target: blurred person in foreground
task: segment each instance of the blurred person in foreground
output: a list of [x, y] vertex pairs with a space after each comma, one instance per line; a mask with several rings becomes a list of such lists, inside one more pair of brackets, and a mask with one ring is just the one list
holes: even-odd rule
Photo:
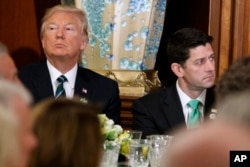
[[[11, 159], [11, 163], [15, 163], [15, 166], [22, 167], [26, 167], [32, 150], [36, 145], [36, 139], [32, 133], [31, 124], [30, 109], [30, 105], [32, 100], [31, 96], [28, 91], [24, 89], [21, 85], [8, 81], [1, 79], [0, 80], [0, 102], [1, 110], [4, 112], [11, 112], [14, 116], [16, 118], [17, 128], [17, 135], [16, 137], [18, 150], [10, 150], [14, 153], [17, 151], [18, 157], [14, 159]], [[11, 141], [10, 142], [15, 139], [9, 139]], [[1, 130], [2, 132], [2, 127]]]
[[69, 99], [63, 98], [55, 100], [51, 97], [36, 104], [33, 109], [33, 131], [37, 136], [39, 143], [32, 153], [29, 167], [99, 167], [99, 165], [102, 153], [102, 139], [99, 122], [97, 115], [99, 109], [89, 104], [85, 104], [79, 101], [79, 99]]
[[8, 51], [8, 49], [1, 41], [0, 43], [0, 79], [3, 78], [5, 79], [16, 83], [21, 84], [21, 83], [18, 77], [18, 71], [16, 66], [13, 60]]
[[227, 69], [224, 72], [217, 81], [215, 90], [216, 92], [216, 102], [219, 106], [223, 100], [227, 98], [227, 96], [231, 96], [232, 94], [237, 93], [243, 92], [249, 90], [250, 90], [250, 55], [247, 56], [239, 58]]
[[169, 148], [168, 146], [162, 160], [162, 167], [209, 167], [213, 166], [224, 167], [229, 167], [230, 157], [230, 151], [250, 151], [250, 105], [249, 101], [250, 95], [250, 90], [234, 93], [231, 95], [227, 95], [227, 97], [217, 105], [218, 113], [215, 121], [204, 123], [199, 129], [195, 129], [191, 131], [186, 131], [182, 129], [174, 134], [175, 137]]
[[173, 130], [179, 126], [185, 125], [189, 128], [193, 128], [189, 120], [192, 110], [188, 103], [192, 100], [198, 102], [199, 112], [196, 112], [198, 118], [196, 120], [198, 125], [202, 122], [211, 109], [214, 102], [214, 92], [213, 88], [215, 80], [215, 60], [214, 52], [211, 45], [213, 37], [199, 30], [192, 28], [184, 28], [175, 32], [170, 38], [167, 45], [167, 53], [171, 60], [171, 68], [173, 72], [177, 77], [177, 80], [175, 84], [171, 86], [145, 96], [135, 101], [132, 108], [133, 110], [133, 129], [143, 131], [143, 137], [153, 134], [162, 134], [166, 133], [170, 134]]
[[7, 111], [0, 103], [0, 166], [3, 167], [18, 167], [18, 164], [15, 164], [15, 162], [13, 162], [13, 159], [18, 160], [19, 156], [20, 156], [18, 152], [19, 148], [17, 143], [18, 141], [17, 137], [18, 125], [15, 115], [11, 111]]
[[73, 98], [73, 96], [81, 96], [82, 101], [100, 104], [104, 107], [101, 112], [106, 114], [109, 118], [113, 119], [116, 124], [120, 124], [120, 108], [121, 104], [119, 95], [119, 91], [117, 82], [113, 80], [98, 74], [88, 69], [79, 66], [78, 61], [88, 43], [88, 25], [86, 13], [82, 10], [75, 7], [69, 6], [57, 5], [47, 10], [42, 20], [41, 33], [40, 31], [41, 42], [47, 61], [37, 62], [19, 69], [19, 76], [24, 85], [30, 90], [34, 98], [34, 102], [36, 103], [46, 98], [51, 97], [57, 98], [60, 94], [57, 94], [57, 88], [59, 85], [63, 85], [63, 94], [65, 94], [67, 98]]

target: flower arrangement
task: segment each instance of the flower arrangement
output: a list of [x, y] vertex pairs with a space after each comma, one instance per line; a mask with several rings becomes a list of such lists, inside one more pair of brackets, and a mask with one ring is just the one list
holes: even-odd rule
[[120, 145], [120, 153], [124, 155], [126, 155], [128, 152], [128, 145], [131, 138], [130, 134], [129, 134], [125, 131], [124, 131], [120, 125], [116, 125], [113, 120], [108, 118], [105, 114], [99, 114], [98, 117], [100, 122], [101, 130], [102, 135], [103, 133], [104, 138], [104, 142], [111, 141], [118, 142]]

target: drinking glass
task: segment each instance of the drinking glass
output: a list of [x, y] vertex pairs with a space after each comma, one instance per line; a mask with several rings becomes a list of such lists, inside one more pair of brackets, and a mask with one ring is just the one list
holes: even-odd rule
[[148, 167], [149, 165], [149, 159], [148, 155], [150, 147], [150, 145], [149, 140], [145, 139], [141, 139], [137, 140], [132, 140], [134, 141], [130, 143], [129, 147], [129, 151], [128, 162], [130, 167]]
[[119, 155], [120, 147], [119, 143], [115, 141], [105, 141], [103, 145], [103, 153], [101, 162], [100, 167], [116, 167], [117, 165]]
[[129, 146], [132, 141], [133, 143], [133, 140], [136, 140], [141, 139], [142, 133], [142, 131], [134, 130], [125, 130], [123, 134], [124, 138], [122, 143], [121, 146], [120, 153], [126, 157], [127, 158], [128, 158], [129, 150]]
[[150, 135], [146, 137], [150, 142], [150, 147], [149, 156], [150, 166], [153, 167], [158, 167], [160, 166], [160, 162], [163, 152], [163, 150], [167, 149], [168, 145], [170, 144], [172, 139], [173, 139], [173, 136], [167, 135]]

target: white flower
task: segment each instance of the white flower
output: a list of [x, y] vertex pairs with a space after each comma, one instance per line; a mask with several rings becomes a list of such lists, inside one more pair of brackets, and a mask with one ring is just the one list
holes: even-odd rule
[[100, 121], [101, 129], [101, 131], [104, 137], [104, 140], [113, 141], [117, 140], [117, 139], [119, 135], [120, 134], [121, 134], [123, 130], [121, 126], [119, 125], [115, 125], [113, 120], [108, 118], [105, 114], [99, 114], [98, 116]]
[[131, 135], [125, 131], [123, 131], [123, 128], [119, 125], [114, 124], [114, 122], [113, 120], [108, 118], [105, 114], [99, 114], [98, 117], [100, 122], [101, 130], [102, 133], [104, 138], [104, 142], [113, 142], [111, 141], [118, 142], [120, 145], [120, 153], [126, 155], [128, 152], [128, 145], [131, 139]]

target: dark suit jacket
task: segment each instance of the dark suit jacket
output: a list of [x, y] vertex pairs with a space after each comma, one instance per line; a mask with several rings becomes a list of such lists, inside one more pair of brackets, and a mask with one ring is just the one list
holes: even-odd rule
[[[116, 123], [120, 124], [120, 110], [121, 102], [119, 96], [119, 90], [117, 82], [113, 80], [98, 74], [90, 70], [83, 68], [79, 66], [77, 72], [76, 78], [74, 95], [77, 95], [87, 100], [92, 103], [101, 103], [103, 107], [103, 111], [109, 118], [113, 119]], [[54, 96], [54, 94], [51, 82], [49, 71], [45, 60], [37, 63], [31, 64], [20, 69], [19, 70], [19, 76], [24, 85], [29, 89], [33, 96], [35, 104], [36, 103], [43, 99]], [[82, 90], [87, 90], [87, 92]]]
[[[185, 119], [179, 96], [177, 91], [175, 83], [173, 86], [159, 90], [156, 92], [152, 93], [140, 98], [134, 102], [132, 107], [133, 111], [133, 129], [138, 130], [143, 130], [143, 139], [148, 135], [155, 134], [162, 134], [167, 133], [169, 134], [177, 127], [185, 124]], [[207, 90], [204, 109], [205, 115], [209, 113], [211, 109], [214, 102], [214, 92], [212, 87]]]

